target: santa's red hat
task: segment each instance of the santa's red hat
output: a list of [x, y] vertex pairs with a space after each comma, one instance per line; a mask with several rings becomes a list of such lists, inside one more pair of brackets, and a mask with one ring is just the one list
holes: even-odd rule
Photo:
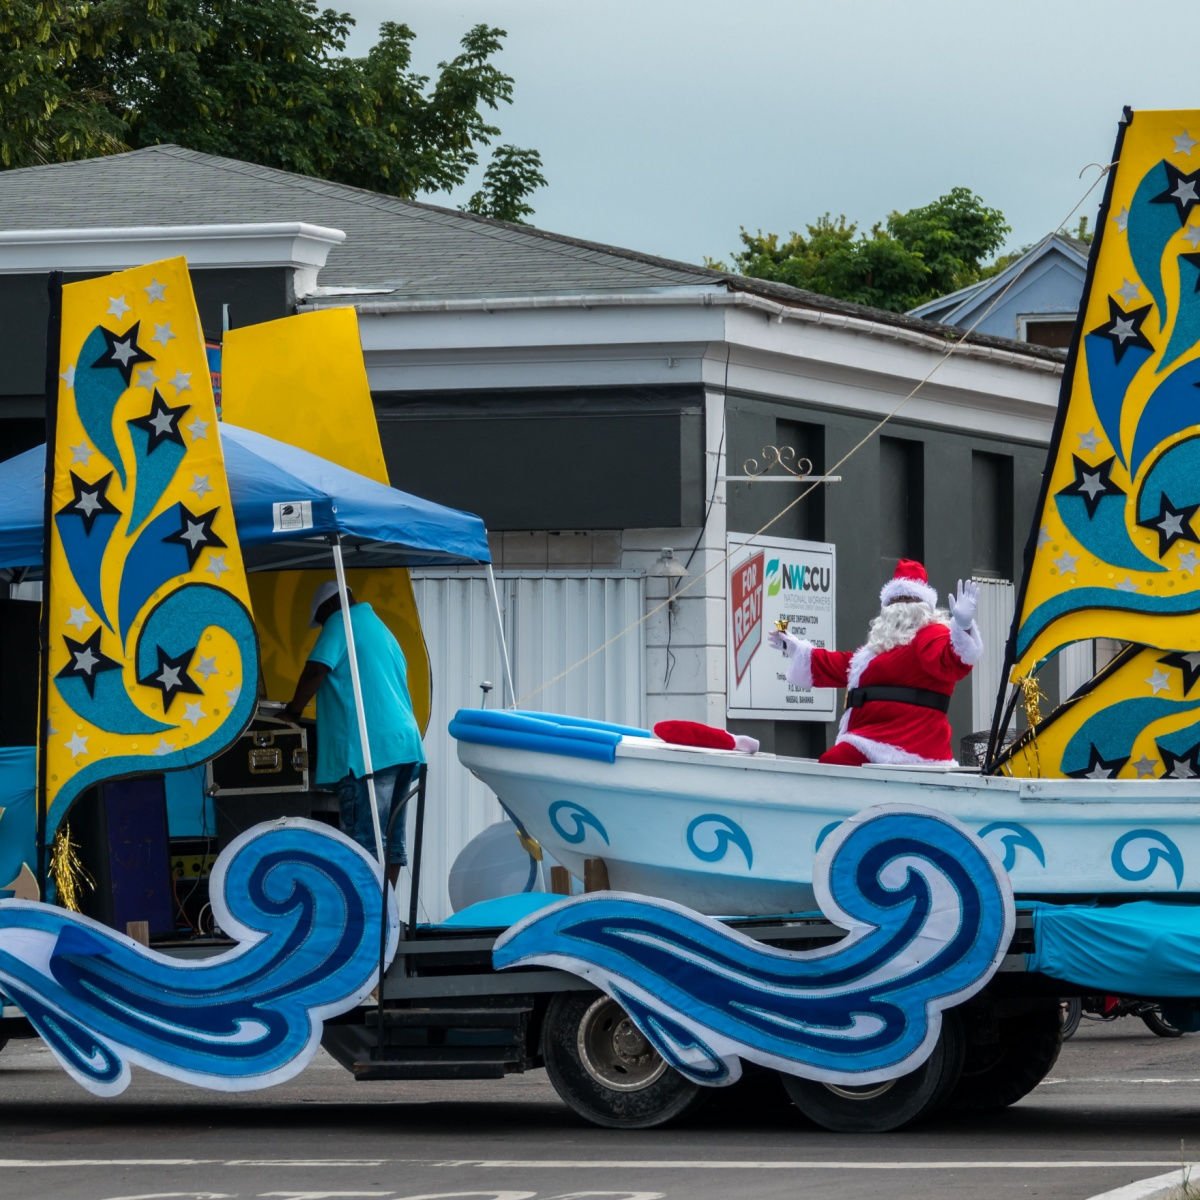
[[893, 577], [881, 589], [881, 606], [899, 600], [921, 601], [936, 608], [938, 597], [936, 590], [929, 585], [927, 573], [923, 565], [919, 561], [901, 558], [898, 562]]

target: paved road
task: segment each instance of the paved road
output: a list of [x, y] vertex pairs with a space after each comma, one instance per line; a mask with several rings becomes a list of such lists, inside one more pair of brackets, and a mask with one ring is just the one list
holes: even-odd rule
[[860, 1200], [867, 1194], [894, 1200], [1005, 1200], [1022, 1197], [1075, 1200], [1179, 1166], [1182, 1157], [1200, 1159], [1200, 1035], [1165, 1042], [1128, 1017], [1110, 1026], [1085, 1025], [1065, 1049], [1051, 1077], [1027, 1100], [985, 1120], [945, 1119], [912, 1131], [876, 1137], [838, 1136], [807, 1127], [790, 1111], [755, 1121], [733, 1113], [713, 1114], [686, 1128], [627, 1134], [581, 1125], [557, 1099], [541, 1072], [490, 1083], [355, 1084], [341, 1068], [323, 1056], [298, 1081], [267, 1093], [227, 1098], [186, 1088], [140, 1073], [123, 1098], [92, 1101], [67, 1080], [37, 1042], [14, 1042], [0, 1056], [0, 1200], [127, 1200], [132, 1197], [305, 1198], [473, 1197], [477, 1200], [654, 1200], [796, 1199], [801, 1194], [828, 1200]]

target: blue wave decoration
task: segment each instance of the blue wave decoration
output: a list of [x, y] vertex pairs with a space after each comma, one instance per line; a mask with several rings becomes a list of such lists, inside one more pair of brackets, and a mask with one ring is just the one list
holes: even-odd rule
[[1136, 475], [1146, 458], [1172, 437], [1197, 424], [1196, 404], [1200, 396], [1195, 389], [1200, 386], [1200, 360], [1194, 360], [1184, 364], [1167, 376], [1150, 395], [1138, 420], [1130, 463], [1130, 473]]
[[1131, 540], [1126, 522], [1126, 509], [1124, 496], [1106, 495], [1099, 498], [1094, 515], [1088, 515], [1084, 497], [1057, 495], [1055, 501], [1059, 514], [1068, 531], [1089, 553], [1109, 564], [1129, 570], [1161, 574], [1165, 569], [1162, 564], [1144, 555]]
[[1139, 183], [1129, 207], [1126, 232], [1130, 254], [1137, 274], [1152, 296], [1158, 313], [1162, 314], [1161, 327], [1165, 329], [1168, 324], [1162, 260], [1166, 245], [1182, 226], [1174, 206], [1155, 203], [1154, 198], [1170, 188], [1170, 179], [1163, 161], [1148, 171]]
[[[1200, 438], [1191, 437], [1167, 448], [1146, 473], [1140, 485], [1137, 503], [1137, 519], [1141, 521], [1154, 519], [1159, 514], [1161, 499], [1165, 495], [1175, 507], [1200, 504]], [[1200, 392], [1193, 392], [1188, 399], [1192, 409], [1192, 426], [1196, 424], [1196, 408], [1200, 406]]]
[[[180, 960], [158, 953], [81, 915], [33, 901], [0, 900], [0, 990], [19, 1006], [69, 1074], [92, 1093], [109, 1097], [126, 1089], [134, 1065], [192, 1084], [225, 1091], [257, 1090], [293, 1078], [317, 1052], [324, 1020], [360, 1004], [378, 980], [382, 879], [372, 858], [348, 838], [316, 822], [291, 819], [246, 831], [221, 854], [211, 879], [213, 910], [219, 926], [241, 944], [208, 960]], [[397, 945], [398, 921], [394, 894], [388, 892], [386, 959], [390, 961]]]
[[184, 445], [164, 440], [151, 451], [149, 434], [144, 430], [130, 424], [130, 434], [136, 466], [135, 475], [135, 495], [129, 523], [129, 535], [137, 530], [164, 494], [186, 452]]
[[1039, 632], [1061, 617], [1073, 612], [1106, 609], [1160, 616], [1184, 616], [1200, 612], [1200, 592], [1190, 592], [1174, 596], [1153, 596], [1146, 594], [1120, 592], [1098, 587], [1081, 587], [1060, 593], [1037, 607], [1028, 615], [1017, 633], [1017, 654], [1022, 655]]
[[[560, 800], [551, 805], [548, 811], [548, 817], [554, 830], [569, 844], [580, 844], [586, 839], [588, 827], [593, 829], [605, 843], [609, 845], [609, 837], [603, 824], [590, 810], [572, 801]], [[562, 823], [565, 818], [572, 823], [569, 828]]]
[[[737, 847], [742, 853], [747, 869], [753, 866], [753, 852], [749, 837], [741, 827], [731, 819], [722, 815], [709, 813], [697, 817], [689, 823], [686, 833], [686, 842], [690, 851], [701, 861], [715, 863], [725, 858], [731, 845]], [[697, 837], [698, 833], [706, 841], [711, 838], [715, 844], [709, 847], [701, 847]]]
[[1093, 746], [1103, 760], [1128, 758], [1138, 737], [1152, 723], [1165, 717], [1200, 709], [1200, 700], [1182, 701], [1142, 697], [1116, 703], [1094, 714], [1072, 735], [1063, 751], [1061, 766], [1064, 773], [1087, 770], [1090, 764]]
[[85, 432], [92, 443], [116, 470], [122, 487], [127, 485], [127, 472], [118, 450], [113, 429], [113, 417], [117, 404], [127, 385], [120, 373], [110, 368], [101, 368], [94, 365], [106, 352], [108, 344], [98, 325], [91, 331], [79, 351], [74, 378], [74, 391], [77, 411]]
[[120, 518], [118, 514], [98, 513], [89, 532], [83, 519], [79, 515], [58, 513], [54, 518], [71, 573], [85, 598], [105, 625], [111, 629], [112, 623], [107, 613], [101, 587], [101, 572], [104, 556]]
[[[1177, 890], [1181, 886], [1184, 872], [1184, 864], [1181, 850], [1174, 841], [1160, 831], [1148, 828], [1140, 828], [1128, 832], [1120, 837], [1114, 845], [1111, 856], [1112, 865], [1118, 876], [1129, 881], [1144, 881], [1156, 872], [1161, 862], [1166, 864], [1174, 877]], [[1131, 849], [1145, 853], [1145, 861], [1140, 867], [1133, 867], [1127, 860]]]
[[124, 637], [144, 604], [157, 589], [178, 577], [185, 577], [190, 571], [187, 549], [182, 544], [166, 542], [166, 537], [180, 529], [183, 522], [182, 505], [174, 505], [162, 512], [145, 527], [129, 551], [121, 577], [118, 604], [119, 633]]
[[1150, 351], [1138, 346], [1129, 346], [1118, 361], [1114, 355], [1112, 342], [1107, 338], [1090, 332], [1083, 340], [1084, 350], [1094, 406], [1108, 440], [1121, 463], [1126, 464], [1120, 429], [1120, 419], [1127, 391], [1133, 379], [1151, 355]]
[[1191, 349], [1200, 338], [1200, 267], [1185, 256], [1179, 256], [1174, 259], [1179, 273], [1179, 308], [1167, 347], [1164, 351], [1159, 371], [1163, 370], [1181, 355]]
[[1019, 850], [1026, 849], [1044, 869], [1046, 864], [1045, 851], [1040, 841], [1034, 833], [1022, 824], [1007, 822], [996, 822], [979, 829], [977, 836], [984, 841], [990, 836], [998, 835], [997, 839], [1004, 848], [1004, 854], [1002, 865], [1005, 871], [1011, 871], [1016, 863]]
[[848, 935], [834, 946], [800, 953], [768, 948], [722, 923], [671, 902], [617, 893], [594, 893], [568, 899], [518, 922], [496, 942], [492, 960], [498, 969], [539, 964], [565, 969], [588, 980], [617, 1000], [658, 1051], [681, 1073], [701, 1084], [724, 1085], [739, 1079], [743, 1060], [807, 1078], [843, 1084], [866, 1084], [905, 1075], [929, 1057], [940, 1033], [942, 1012], [983, 988], [1007, 951], [1016, 919], [1011, 887], [1004, 870], [981, 841], [946, 815], [906, 804], [871, 808], [845, 821], [827, 836], [814, 864], [814, 889], [822, 911]]

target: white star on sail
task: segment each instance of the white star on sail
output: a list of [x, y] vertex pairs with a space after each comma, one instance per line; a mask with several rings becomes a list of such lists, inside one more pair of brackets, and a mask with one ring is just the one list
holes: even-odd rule
[[1051, 539], [1051, 535], [1044, 525], [1039, 528], [1037, 539], [1038, 548], [1047, 544]]
[[177, 416], [169, 411], [160, 410], [150, 418], [149, 424], [153, 426], [159, 437], [165, 437], [175, 432], [174, 424]]
[[1200, 225], [1188, 225], [1183, 231], [1183, 238], [1188, 241], [1194, 250], [1200, 247]]
[[1184, 130], [1181, 134], [1174, 135], [1173, 139], [1174, 143], [1174, 153], [1190, 156], [1192, 149], [1198, 144], [1196, 139], [1192, 139], [1188, 131]]
[[167, 742], [165, 738], [161, 738], [153, 753], [156, 756], [164, 756], [171, 753], [174, 748]]
[[87, 465], [94, 452], [86, 443], [81, 442], [79, 445], [73, 445], [69, 447], [72, 453], [72, 465], [77, 464]]
[[1162, 520], [1156, 523], [1157, 527], [1162, 530], [1163, 534], [1168, 537], [1174, 536], [1179, 537], [1183, 536], [1182, 523], [1183, 513], [1168, 512], [1163, 514]]
[[82, 607], [72, 607], [66, 623], [75, 627], [78, 632], [82, 632], [85, 626], [90, 623], [92, 619], [86, 609]]
[[64, 382], [68, 389], [73, 389], [75, 380], [76, 369], [75, 364], [69, 364], [65, 370], [59, 376]]
[[1170, 192], [1181, 204], [1194, 203], [1200, 202], [1200, 197], [1197, 196], [1195, 181], [1186, 181], [1181, 179], [1175, 188]]
[[88, 736], [81, 735], [77, 732], [72, 735], [66, 744], [69, 751], [74, 758], [87, 753]]
[[1137, 336], [1137, 331], [1133, 319], [1117, 318], [1114, 322], [1110, 331], [1117, 340], [1123, 344], [1126, 340]]
[[1078, 490], [1086, 495], [1091, 499], [1095, 499], [1097, 494], [1103, 494], [1106, 490], [1100, 474], [1083, 472], [1081, 476], [1081, 482]]
[[194, 551], [198, 545], [203, 545], [208, 541], [204, 523], [197, 523], [186, 520], [186, 531], [182, 533], [182, 540], [186, 541]]
[[90, 676], [100, 660], [92, 651], [90, 647], [84, 647], [83, 651], [73, 651], [76, 669]]
[[1179, 566], [1181, 570], [1192, 572], [1196, 570], [1198, 563], [1198, 559], [1196, 554], [1193, 550], [1180, 551], [1179, 560]]
[[1191, 766], [1186, 760], [1179, 760], [1174, 763], [1171, 770], [1171, 776], [1180, 779], [1190, 779], [1196, 777], [1196, 773]]
[[134, 386], [147, 389], [151, 389], [159, 382], [159, 378], [151, 366], [144, 366], [139, 369], [135, 378]]
[[1120, 296], [1126, 305], [1130, 304], [1138, 298], [1141, 290], [1138, 284], [1123, 278], [1122, 287], [1117, 290], [1117, 294]]
[[195, 727], [198, 722], [204, 718], [204, 713], [199, 703], [191, 702], [186, 704], [183, 719], [188, 721]]
[[150, 284], [143, 288], [147, 295], [149, 303], [164, 302], [166, 285], [161, 283], [154, 277]]
[[202, 440], [206, 438], [208, 422], [204, 421], [197, 417], [186, 427], [194, 440]]
[[1116, 585], [1117, 590], [1129, 593], [1135, 593], [1139, 591], [1138, 587], [1128, 576]]
[[79, 497], [74, 506], [78, 510], [86, 516], [92, 516], [95, 512], [100, 510], [102, 506], [99, 500], [97, 491], [81, 491]]
[[177, 666], [164, 665], [162, 670], [156, 678], [157, 682], [161, 683], [164, 690], [172, 690], [177, 689], [181, 686], [180, 675], [181, 668]]
[[1098, 761], [1091, 771], [1087, 772], [1083, 777], [1092, 780], [1107, 780], [1113, 777], [1111, 769], [1105, 767]]
[[225, 694], [228, 702], [231, 707], [235, 705], [240, 695], [240, 687], [236, 687], [231, 689], [226, 690]]
[[1091, 452], [1096, 450], [1099, 444], [1100, 440], [1093, 427], [1082, 433], [1076, 434], [1080, 442], [1080, 449]]
[[1145, 681], [1152, 689], [1152, 694], [1156, 695], [1161, 691], [1168, 691], [1170, 687], [1170, 682], [1169, 677], [1165, 672], [1161, 671], [1156, 668], [1152, 673]]
[[194, 481], [189, 490], [196, 494], [198, 498], [202, 498], [204, 495], [213, 490], [209, 482], [209, 475], [194, 474]]
[[1129, 215], [1127, 207], [1123, 207], [1113, 218], [1114, 222], [1119, 230], [1123, 232], [1127, 231], [1128, 217]]
[[196, 674], [200, 676], [206, 680], [218, 672], [215, 660], [215, 656], [201, 656], [195, 669]]
[[191, 389], [191, 372], [177, 371], [175, 375], [170, 382], [176, 389], [178, 394]]
[[1062, 574], [1073, 573], [1076, 569], [1078, 560], [1078, 556], [1072, 555], [1065, 550], [1058, 558], [1054, 560], [1054, 564]]
[[1144, 778], [1153, 777], [1158, 763], [1154, 760], [1144, 755], [1132, 764], [1136, 772], [1138, 778]]
[[170, 341], [175, 339], [177, 336], [173, 331], [169, 322], [161, 324], [156, 324], [154, 333], [150, 339], [159, 343], [166, 348]]
[[223, 554], [211, 552], [206, 569], [207, 573], [213, 574], [219, 580], [222, 574], [227, 572], [231, 569], [225, 563]]
[[132, 344], [132, 339], [128, 339], [123, 341], [114, 341], [112, 349], [112, 359], [120, 362], [122, 367], [128, 366], [129, 362], [136, 357], [137, 352]]
[[126, 302], [125, 297], [122, 295], [115, 297], [110, 297], [108, 307], [106, 312], [120, 320], [130, 311], [130, 305]]

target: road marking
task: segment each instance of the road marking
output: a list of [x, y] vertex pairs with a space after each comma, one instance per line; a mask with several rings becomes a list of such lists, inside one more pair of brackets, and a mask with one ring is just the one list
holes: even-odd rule
[[[131, 1167], [223, 1167], [280, 1169], [326, 1167], [341, 1169], [389, 1166], [412, 1166], [432, 1168], [541, 1169], [614, 1170], [781, 1170], [804, 1171], [967, 1170], [1008, 1170], [1166, 1168], [1179, 1169], [1179, 1159], [1003, 1160], [950, 1160], [867, 1162], [859, 1160], [603, 1160], [517, 1159], [464, 1160], [394, 1158], [322, 1160], [296, 1159], [247, 1160], [243, 1159], [121, 1159], [0, 1159], [0, 1170]], [[470, 1195], [493, 1195], [489, 1192]]]
[[1191, 1167], [1185, 1167], [1157, 1176], [1137, 1181], [1092, 1197], [1091, 1200], [1153, 1200], [1173, 1194], [1188, 1182]]
[[1110, 1077], [1046, 1078], [1037, 1086], [1041, 1087], [1070, 1084], [1106, 1084], [1141, 1085], [1200, 1084], [1200, 1077], [1160, 1077], [1129, 1078], [1119, 1077]]

